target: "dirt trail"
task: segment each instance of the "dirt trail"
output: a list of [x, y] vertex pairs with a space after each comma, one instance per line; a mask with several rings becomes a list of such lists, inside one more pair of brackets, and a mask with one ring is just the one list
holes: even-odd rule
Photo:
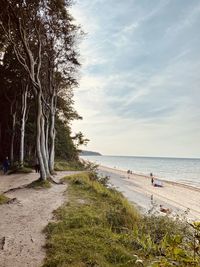
[[[66, 198], [63, 193], [65, 192], [67, 186], [62, 184], [56, 185], [55, 184], [49, 189], [26, 189], [26, 188], [10, 192], [5, 195], [11, 198], [16, 198], [18, 199], [11, 204], [0, 205], [0, 267], [36, 267], [41, 266], [43, 260], [45, 256], [45, 251], [43, 247], [45, 244], [45, 235], [41, 232], [52, 218], [52, 212], [62, 204]], [[0, 193], [4, 192], [9, 189], [18, 187], [29, 183], [38, 178], [37, 174], [31, 173], [32, 174], [25, 175], [17, 174], [19, 175], [0, 176]], [[73, 172], [59, 172], [55, 179], [58, 180], [60, 178], [70, 174]]]

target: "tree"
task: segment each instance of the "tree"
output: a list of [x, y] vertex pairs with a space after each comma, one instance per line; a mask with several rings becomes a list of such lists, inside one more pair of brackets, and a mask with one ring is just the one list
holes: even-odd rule
[[[55, 121], [57, 102], [57, 98], [60, 91], [70, 88], [76, 83], [76, 79], [73, 77], [79, 64], [77, 59], [78, 55], [75, 49], [75, 41], [79, 28], [73, 24], [73, 20], [67, 9], [70, 5], [72, 1], [66, 1], [62, 0], [56, 1], [51, 0], [41, 1], [37, 0], [25, 1], [11, 1], [3, 0], [2, 3], [5, 11], [0, 14], [2, 31], [7, 43], [12, 46], [16, 57], [26, 73], [30, 82], [30, 87], [35, 100], [37, 113], [36, 118], [36, 150], [38, 159], [40, 164], [41, 174], [41, 179], [45, 180], [53, 171], [54, 159], [55, 125]], [[22, 117], [20, 160], [22, 163], [23, 157], [23, 138], [25, 114], [23, 108]], [[22, 97], [24, 106], [26, 106], [25, 98]], [[26, 97], [26, 91], [22, 91]]]

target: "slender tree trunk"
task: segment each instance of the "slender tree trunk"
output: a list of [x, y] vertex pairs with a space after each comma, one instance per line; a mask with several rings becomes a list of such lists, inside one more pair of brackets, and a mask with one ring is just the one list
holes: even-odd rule
[[37, 157], [39, 162], [40, 168], [40, 177], [42, 180], [46, 180], [47, 179], [47, 175], [43, 159], [43, 156], [41, 150], [41, 119], [43, 115], [42, 112], [42, 107], [41, 92], [38, 92], [37, 97], [37, 112], [36, 135], [36, 145]]
[[54, 112], [52, 115], [51, 113], [51, 117], [50, 134], [50, 150], [49, 165], [50, 171], [53, 175], [54, 169], [55, 153], [55, 117]]
[[26, 116], [27, 106], [27, 99], [28, 87], [26, 87], [22, 94], [22, 113], [21, 124], [21, 128], [20, 132], [21, 130], [20, 143], [20, 166], [23, 167], [24, 163], [24, 141], [25, 131], [25, 127], [26, 119], [25, 121]]
[[45, 144], [46, 152], [47, 162], [49, 162], [49, 115], [47, 115], [46, 118], [46, 127], [45, 140]]
[[12, 132], [11, 137], [10, 152], [10, 158], [11, 166], [13, 166], [14, 162], [14, 144], [15, 134], [16, 118], [16, 110], [12, 115]]
[[50, 144], [49, 167], [51, 174], [55, 173], [54, 172], [55, 153], [55, 105], [56, 107], [55, 100], [56, 102], [55, 97], [53, 94], [51, 101], [50, 116], [51, 116], [50, 123]]
[[44, 166], [46, 172], [47, 178], [50, 177], [50, 173], [48, 163], [46, 151], [46, 147], [45, 132], [45, 126], [44, 121], [45, 123], [44, 116], [42, 113], [41, 120], [41, 134], [40, 138], [41, 148], [41, 152], [43, 160]]

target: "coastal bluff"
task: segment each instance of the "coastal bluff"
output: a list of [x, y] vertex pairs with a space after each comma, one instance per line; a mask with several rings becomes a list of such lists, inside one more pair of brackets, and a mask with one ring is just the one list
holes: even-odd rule
[[103, 155], [98, 152], [83, 150], [82, 150], [79, 155], [82, 156], [101, 156]]

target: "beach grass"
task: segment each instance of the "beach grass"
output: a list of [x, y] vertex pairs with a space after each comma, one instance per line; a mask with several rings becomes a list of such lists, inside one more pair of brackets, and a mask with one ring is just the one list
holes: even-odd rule
[[79, 162], [71, 162], [61, 161], [57, 160], [54, 165], [54, 170], [57, 171], [76, 171], [83, 170], [83, 165]]
[[194, 248], [192, 248], [190, 243], [193, 239], [193, 232], [189, 230], [188, 225], [179, 221], [173, 220], [165, 216], [143, 216], [116, 190], [108, 187], [100, 181], [98, 177], [90, 173], [86, 172], [70, 176], [64, 178], [62, 181], [68, 183], [67, 195], [68, 201], [61, 207], [55, 211], [55, 217], [56, 221], [49, 223], [45, 230], [47, 238], [46, 248], [47, 254], [43, 267], [66, 266], [72, 267], [79, 266], [125, 266], [129, 267], [134, 266], [164, 267], [171, 266], [192, 266], [198, 266], [198, 255], [194, 256]]

